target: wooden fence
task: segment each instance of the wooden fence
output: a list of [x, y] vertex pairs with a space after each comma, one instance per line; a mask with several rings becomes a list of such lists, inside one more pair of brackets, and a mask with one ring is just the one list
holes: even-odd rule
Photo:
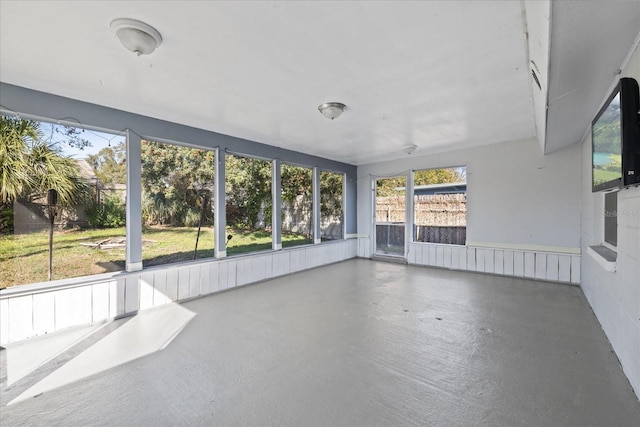
[[[413, 237], [415, 242], [428, 242], [465, 245], [466, 239], [466, 194], [439, 194], [435, 195], [422, 195], [414, 196], [414, 232]], [[405, 197], [392, 196], [376, 198], [376, 224], [395, 223], [405, 223]], [[386, 236], [377, 236], [384, 240], [390, 240], [391, 244], [401, 244], [400, 238], [397, 232], [386, 231]], [[376, 233], [385, 233], [381, 230], [376, 230]], [[402, 245], [404, 241], [404, 236], [402, 236]]]

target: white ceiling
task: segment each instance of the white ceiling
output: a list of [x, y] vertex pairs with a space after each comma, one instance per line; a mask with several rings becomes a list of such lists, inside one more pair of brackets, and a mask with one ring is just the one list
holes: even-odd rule
[[551, 66], [549, 71], [548, 86], [546, 139], [544, 152], [549, 153], [581, 141], [590, 126], [592, 120], [617, 80], [619, 71], [627, 55], [640, 36], [640, 1], [589, 1], [552, 1], [552, 19], [550, 32], [551, 46], [549, 61]]
[[[458, 148], [536, 137], [524, 9], [522, 1], [337, 2], [73, 1], [4, 1], [0, 2], [0, 81], [354, 164], [404, 157], [402, 146], [413, 143], [419, 147], [415, 155]], [[121, 17], [137, 18], [153, 26], [162, 34], [163, 43], [153, 55], [137, 57], [122, 46], [108, 27], [111, 20]], [[349, 107], [338, 120], [329, 121], [317, 111], [318, 104], [338, 100]]]

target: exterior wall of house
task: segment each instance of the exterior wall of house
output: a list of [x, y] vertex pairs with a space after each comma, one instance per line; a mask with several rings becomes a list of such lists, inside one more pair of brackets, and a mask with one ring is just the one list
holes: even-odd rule
[[[582, 211], [581, 220], [582, 250], [584, 254], [582, 262], [582, 278], [581, 285], [588, 300], [609, 339], [636, 394], [640, 396], [640, 186], [624, 189], [618, 192], [617, 213], [617, 259], [613, 266], [605, 266], [598, 255], [587, 249], [590, 246], [602, 244], [604, 236], [604, 192], [592, 193], [591, 188], [592, 146], [591, 135], [588, 131], [582, 143]], [[632, 77], [640, 82], [640, 50], [637, 44], [620, 77]], [[617, 77], [612, 83], [612, 87], [618, 81]], [[606, 267], [612, 267], [613, 271], [608, 271]], [[593, 111], [594, 117], [598, 111]]]

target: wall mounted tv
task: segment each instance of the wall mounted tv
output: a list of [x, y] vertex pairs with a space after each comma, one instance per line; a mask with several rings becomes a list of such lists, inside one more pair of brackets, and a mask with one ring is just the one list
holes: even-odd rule
[[622, 78], [596, 116], [592, 123], [592, 192], [640, 184], [640, 93], [637, 81], [632, 78]]

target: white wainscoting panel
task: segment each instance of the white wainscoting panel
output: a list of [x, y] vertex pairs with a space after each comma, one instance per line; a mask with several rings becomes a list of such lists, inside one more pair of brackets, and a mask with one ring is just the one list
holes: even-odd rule
[[356, 257], [369, 244], [358, 239], [350, 239], [309, 246], [295, 247], [277, 251], [220, 259], [199, 260], [193, 262], [153, 267], [137, 272], [122, 272], [109, 277], [89, 277], [71, 280], [26, 287], [15, 287], [0, 291], [0, 345], [56, 331], [67, 327], [98, 322], [135, 313], [139, 310], [143, 310], [173, 302], [193, 298], [295, 272]]
[[514, 252], [509, 250], [504, 250], [506, 251], [502, 251], [503, 255], [503, 272], [501, 273], [495, 272], [499, 274], [510, 275], [514, 275]]
[[200, 279], [201, 265], [196, 265], [189, 268], [189, 298], [193, 298], [201, 295], [200, 290]]
[[371, 249], [371, 241], [369, 237], [358, 237], [357, 240], [357, 256], [361, 258], [371, 258], [372, 254]]
[[[0, 341], [4, 342], [10, 336], [9, 329], [9, 299], [0, 299]], [[6, 339], [3, 337], [7, 337]]]
[[190, 269], [187, 267], [178, 267], [178, 297], [177, 295], [178, 300], [183, 300], [189, 298], [189, 273]]
[[29, 295], [27, 296], [21, 296], [9, 300], [8, 311], [10, 318], [8, 323], [9, 325], [9, 338], [16, 336], [15, 337], [19, 340], [26, 338], [30, 336], [30, 331], [34, 331], [33, 326], [33, 297]]
[[121, 279], [119, 280], [115, 280], [109, 281], [109, 317], [114, 318], [120, 316], [124, 313], [125, 279]]
[[534, 277], [537, 279], [545, 280], [547, 275], [547, 254], [535, 253], [535, 258]]
[[572, 256], [571, 257], [571, 283], [578, 284], [580, 283], [580, 256], [574, 255]]
[[54, 331], [55, 323], [55, 299], [53, 294], [47, 293], [45, 294], [37, 294], [33, 296], [33, 314], [34, 330], [37, 335], [43, 335]]
[[443, 249], [443, 257], [444, 255], [443, 266], [445, 268], [450, 269], [452, 265], [452, 247], [450, 246], [445, 246]]
[[[98, 322], [109, 318], [109, 293], [110, 291], [108, 282], [104, 282], [100, 283], [97, 283], [91, 286], [92, 294], [92, 322]], [[34, 300], [39, 295], [53, 295], [49, 294], [34, 294]], [[36, 313], [36, 309], [34, 306], [34, 316]], [[53, 312], [53, 307], [50, 308]]]
[[140, 283], [140, 305], [139, 309], [142, 310], [148, 309], [153, 307], [154, 291], [154, 275], [152, 271], [150, 272], [145, 272], [141, 274]]
[[139, 308], [139, 288], [140, 276], [141, 275], [137, 274], [126, 277], [125, 282], [125, 301], [124, 305], [125, 313], [131, 313], [136, 312]]
[[476, 271], [481, 272], [485, 272], [485, 253], [489, 250], [481, 248], [476, 248], [475, 253], [476, 253], [475, 258], [475, 267]]
[[559, 267], [559, 275], [558, 280], [562, 282], [571, 282], [571, 257], [567, 255], [558, 255]]
[[174, 268], [170, 268], [165, 270], [164, 269], [161, 271], [166, 271], [166, 289], [167, 291], [166, 296], [169, 302], [173, 302], [178, 300], [179, 269]]
[[504, 251], [500, 250], [494, 250], [494, 271], [493, 271], [495, 274], [504, 275]]
[[559, 281], [559, 254], [547, 254], [546, 259], [546, 275], [545, 280], [552, 281]]
[[476, 248], [471, 247], [467, 247], [467, 267], [466, 269], [470, 271], [477, 271], [476, 266]]
[[454, 245], [443, 245], [427, 243], [409, 243], [408, 264], [441, 267], [456, 270], [474, 271], [502, 275], [529, 278], [556, 282], [580, 284], [580, 255], [540, 251], [490, 248]]
[[518, 251], [513, 251], [514, 263], [514, 276], [520, 277], [524, 277], [525, 266], [524, 257], [524, 252]]

